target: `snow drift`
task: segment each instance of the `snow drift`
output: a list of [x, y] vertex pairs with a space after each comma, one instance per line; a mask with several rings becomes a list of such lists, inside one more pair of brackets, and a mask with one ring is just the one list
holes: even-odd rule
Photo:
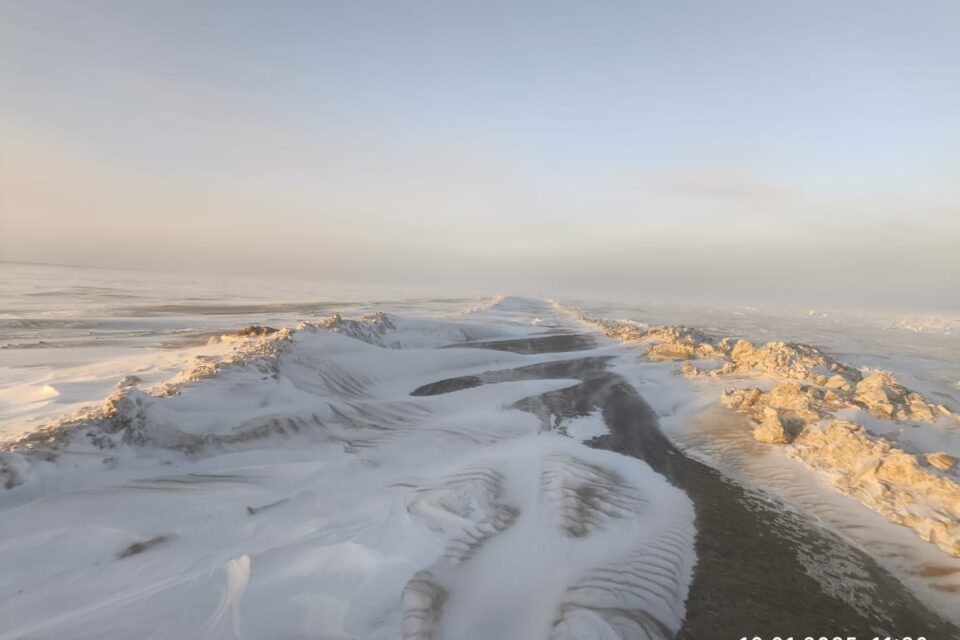
[[393, 638], [672, 637], [683, 621], [685, 596], [693, 566], [693, 510], [688, 497], [641, 461], [590, 448], [557, 432], [542, 433], [539, 417], [513, 407], [523, 399], [570, 386], [569, 379], [498, 382], [435, 396], [413, 396], [410, 392], [441, 377], [465, 376], [553, 358], [455, 347], [465, 340], [530, 334], [536, 327], [508, 321], [479, 330], [468, 320], [456, 323], [377, 316], [358, 322], [337, 317], [291, 331], [253, 332], [226, 358], [204, 361], [165, 385], [144, 390], [135, 378], [126, 378], [101, 406], [4, 445], [0, 561], [6, 569], [0, 577], [0, 638], [235, 638], [320, 637]]

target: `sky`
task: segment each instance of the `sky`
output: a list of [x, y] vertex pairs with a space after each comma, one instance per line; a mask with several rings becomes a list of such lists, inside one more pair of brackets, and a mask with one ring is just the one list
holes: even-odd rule
[[583, 1], [191, 2], [0, 0], [0, 260], [310, 278], [322, 281], [640, 301], [667, 300], [960, 312], [960, 2], [860, 0]]

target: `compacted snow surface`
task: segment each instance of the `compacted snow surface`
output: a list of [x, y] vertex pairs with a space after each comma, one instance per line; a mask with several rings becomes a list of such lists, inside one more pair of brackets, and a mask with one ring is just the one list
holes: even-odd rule
[[600, 430], [589, 415], [572, 422], [570, 430], [544, 430], [542, 418], [512, 406], [522, 399], [571, 386], [576, 380], [552, 379], [493, 383], [436, 395], [410, 395], [418, 387], [443, 379], [559, 359], [563, 354], [534, 355], [455, 346], [467, 338], [513, 338], [543, 332], [552, 322], [540, 316], [551, 307], [540, 302], [533, 315], [522, 300], [511, 300], [457, 322], [392, 317], [389, 331], [358, 337], [305, 326], [284, 342], [269, 370], [262, 360], [228, 365], [163, 397], [127, 390], [136, 401], [136, 440], [117, 438], [107, 447], [83, 435], [71, 436], [45, 459], [11, 454], [18, 485], [0, 495], [4, 527], [0, 531], [0, 638], [427, 638], [662, 637], [678, 630], [693, 563], [694, 513], [689, 498], [639, 460], [584, 446], [574, 433], [589, 437]]
[[[602, 362], [646, 398], [673, 444], [744, 485], [758, 486], [872, 554], [940, 615], [954, 619], [960, 562], [826, 486], [780, 452], [757, 444], [732, 414], [715, 414], [716, 390], [681, 379], [672, 363], [645, 361], [637, 350], [603, 338], [560, 304], [528, 298], [382, 299], [377, 302], [342, 302], [298, 288], [240, 297], [245, 284], [199, 285], [184, 302], [183, 287], [143, 273], [86, 272], [83, 286], [53, 285], [66, 274], [55, 269], [6, 265], [0, 327], [0, 443], [0, 532], [0, 638], [454, 638], [670, 638], [684, 626], [697, 563], [696, 544], [714, 534], [696, 529], [692, 497], [642, 459], [596, 448], [609, 428], [596, 406], [562, 413], [546, 411], [543, 399], [560, 396], [582, 381], [554, 373], [576, 358]], [[858, 348], [847, 359], [860, 366], [885, 364], [926, 393], [956, 402], [955, 325], [949, 319], [892, 321], [865, 329], [882, 337], [863, 345], [844, 340], [843, 324], [814, 314], [773, 320], [756, 312], [700, 313], [736, 335], [768, 337], [772, 323], [790, 335], [774, 336]], [[805, 572], [856, 605], [871, 596], [841, 584], [812, 557]], [[660, 323], [662, 310], [597, 306], [591, 313]], [[955, 433], [917, 432], [902, 437], [953, 446]], [[235, 335], [250, 323], [292, 329], [267, 335]], [[530, 339], [557, 348], [525, 348]]]

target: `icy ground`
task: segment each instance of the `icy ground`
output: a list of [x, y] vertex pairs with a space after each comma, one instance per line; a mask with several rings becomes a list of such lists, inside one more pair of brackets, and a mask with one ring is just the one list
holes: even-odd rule
[[[651, 638], [688, 637], [709, 615], [750, 620], [752, 609], [704, 611], [713, 596], [695, 587], [714, 561], [695, 552], [714, 545], [720, 558], [741, 552], [736, 532], [699, 528], [729, 521], [722, 509], [712, 521], [702, 505], [722, 504], [690, 478], [718, 471], [737, 484], [761, 489], [775, 519], [782, 510], [839, 536], [824, 547], [774, 529], [758, 532], [772, 559], [794, 553], [804, 576], [785, 576], [785, 588], [809, 579], [838, 610], [884, 626], [897, 618], [886, 602], [927, 615], [884, 582], [862, 558], [872, 556], [936, 613], [957, 622], [960, 562], [829, 486], [777, 449], [757, 443], [737, 415], [717, 410], [717, 391], [678, 377], [676, 363], [647, 361], [638, 350], [602, 337], [556, 303], [523, 298], [362, 298], [351, 292], [321, 296], [300, 284], [280, 291], [241, 282], [172, 282], [151, 274], [86, 271], [73, 279], [62, 269], [0, 265], [0, 386], [0, 443], [18, 442], [0, 460], [0, 514], [0, 638]], [[957, 407], [960, 364], [954, 319], [775, 313], [745, 308], [720, 310], [596, 305], [591, 314], [654, 323], [688, 323], [758, 340], [783, 339], [817, 343], [856, 366], [883, 366], [926, 394]], [[592, 405], [559, 412], [546, 405], [583, 383], [563, 368], [582, 360], [607, 368], [640, 392], [674, 445], [709, 467], [670, 466], [670, 450], [655, 463], [582, 444], [608, 435], [610, 420]], [[900, 430], [904, 442], [943, 448], [958, 439], [934, 430]], [[236, 336], [246, 324], [286, 327], [326, 317], [286, 334]], [[783, 591], [801, 621], [808, 605]], [[757, 548], [751, 571], [765, 571]], [[556, 348], [527, 349], [525, 339]], [[734, 603], [755, 594], [728, 593]], [[820, 610], [830, 631], [838, 624]]]
[[[546, 431], [539, 416], [513, 407], [520, 400], [576, 384], [564, 379], [500, 382], [429, 397], [410, 393], [437, 380], [559, 359], [562, 354], [521, 354], [472, 348], [439, 348], [467, 338], [510, 338], [543, 332], [556, 322], [503, 304], [458, 323], [394, 319], [386, 337], [398, 348], [386, 348], [351, 336], [308, 327], [296, 332], [267, 369], [262, 361], [228, 366], [163, 398], [127, 390], [138, 406], [126, 423], [88, 439], [99, 423], [74, 425], [56, 450], [41, 459], [16, 455], [17, 486], [0, 496], [4, 526], [0, 532], [0, 617], [2, 638], [397, 638], [526, 638], [643, 637], [668, 637], [680, 627], [693, 563], [693, 508], [687, 497], [641, 461], [590, 448], [558, 431]], [[584, 417], [569, 426], [572, 432], [596, 430]]]

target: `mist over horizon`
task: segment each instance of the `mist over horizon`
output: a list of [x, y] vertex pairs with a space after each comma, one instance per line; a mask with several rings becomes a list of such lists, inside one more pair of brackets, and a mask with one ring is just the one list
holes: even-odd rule
[[[960, 316], [960, 310], [949, 295], [944, 297], [942, 306], [925, 307], [889, 301], [878, 284], [874, 303], [855, 304], [844, 298], [839, 290], [836, 298], [783, 291], [779, 294], [752, 295], [736, 282], [729, 282], [726, 287], [709, 287], [704, 283], [694, 283], [695, 273], [686, 273], [692, 285], [676, 290], [674, 284], [685, 280], [661, 274], [656, 282], [640, 279], [629, 282], [612, 280], [597, 284], [576, 271], [554, 285], [523, 284], [523, 279], [506, 276], [494, 283], [488, 273], [450, 275], [448, 280], [413, 277], [396, 274], [391, 278], [375, 275], [365, 279], [355, 272], [336, 277], [329, 273], [292, 270], [288, 271], [201, 270], [48, 263], [38, 262], [0, 261], [0, 267], [28, 266], [54, 270], [77, 268], [85, 270], [151, 274], [162, 279], [186, 278], [193, 284], [217, 282], [233, 285], [237, 294], [245, 286], [254, 286], [246, 292], [253, 298], [288, 300], [296, 295], [305, 296], [304, 301], [380, 299], [401, 299], [413, 296], [469, 299], [473, 297], [508, 296], [530, 296], [567, 302], [600, 303], [616, 303], [636, 307], [669, 307], [772, 310], [799, 312], [859, 312], [908, 317], [939, 315]], [[557, 278], [563, 278], [563, 271], [555, 271]], [[754, 279], [753, 287], [762, 281]]]
[[457, 3], [284, 3], [268, 8], [256, 2], [162, 3], [58, 2], [0, 3], [0, 92], [0, 260], [297, 278], [442, 291], [521, 291], [569, 297], [950, 312], [960, 311], [960, 180], [959, 7], [951, 2], [924, 2], [917, 11], [896, 2], [720, 3]]

